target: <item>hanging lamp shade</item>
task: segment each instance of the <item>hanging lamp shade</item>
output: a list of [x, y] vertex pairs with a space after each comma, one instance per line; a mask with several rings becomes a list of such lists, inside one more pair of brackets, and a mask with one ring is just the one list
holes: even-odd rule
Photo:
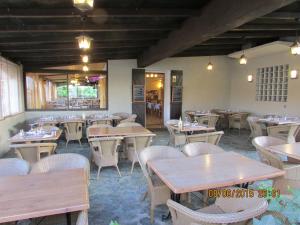
[[294, 55], [300, 55], [300, 44], [296, 39], [295, 42], [291, 45], [290, 50], [291, 48], [291, 54]]
[[94, 0], [73, 0], [73, 3], [74, 7], [75, 7], [82, 11], [87, 11], [92, 9], [94, 4]]
[[247, 59], [243, 53], [242, 56], [240, 58], [239, 63], [242, 65], [246, 65], [247, 63]]
[[89, 56], [87, 55], [83, 55], [81, 56], [82, 60], [83, 63], [88, 63], [89, 61]]
[[84, 65], [82, 69], [85, 73], [86, 72], [90, 70], [89, 69], [87, 65]]
[[207, 66], [207, 70], [209, 70], [209, 71], [213, 70], [213, 65], [210, 61]]
[[78, 42], [79, 48], [85, 50], [90, 49], [91, 45], [91, 43], [93, 39], [88, 36], [84, 35], [83, 35], [76, 37], [76, 38]]

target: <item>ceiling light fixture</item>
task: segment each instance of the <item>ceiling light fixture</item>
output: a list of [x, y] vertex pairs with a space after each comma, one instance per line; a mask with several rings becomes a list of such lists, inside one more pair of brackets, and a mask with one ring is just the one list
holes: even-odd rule
[[90, 70], [89, 69], [87, 65], [84, 65], [82, 69], [85, 73], [86, 72]]
[[91, 43], [93, 39], [88, 36], [83, 35], [76, 37], [76, 38], [78, 42], [79, 48], [85, 50], [90, 49], [91, 45]]
[[244, 50], [243, 53], [240, 58], [239, 61], [240, 64], [242, 65], [246, 65], [247, 63], [247, 59], [244, 54]]
[[87, 55], [83, 55], [81, 56], [82, 60], [83, 63], [88, 63], [89, 61], [89, 56]]
[[248, 74], [247, 80], [248, 78], [248, 82], [253, 82], [253, 75], [251, 74], [249, 76]]
[[209, 56], [209, 62], [207, 66], [207, 70], [211, 71], [212, 69], [213, 71], [213, 64], [212, 64]]
[[75, 7], [82, 11], [87, 11], [92, 9], [94, 5], [94, 0], [73, 0], [73, 3], [74, 7]]

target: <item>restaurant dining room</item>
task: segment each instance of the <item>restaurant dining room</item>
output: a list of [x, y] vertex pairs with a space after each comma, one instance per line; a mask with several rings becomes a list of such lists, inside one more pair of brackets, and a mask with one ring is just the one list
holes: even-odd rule
[[0, 224], [9, 225], [225, 225], [300, 225], [300, 220], [300, 20], [300, 0], [292, 0], [115, 0], [0, 0]]

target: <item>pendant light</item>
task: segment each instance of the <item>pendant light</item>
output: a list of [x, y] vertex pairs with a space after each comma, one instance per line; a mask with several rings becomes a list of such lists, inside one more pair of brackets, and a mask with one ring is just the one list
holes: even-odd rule
[[294, 42], [291, 46], [290, 48], [291, 50], [291, 54], [294, 55], [300, 55], [300, 44], [298, 40], [298, 33], [296, 29], [296, 38]]
[[90, 70], [89, 69], [87, 65], [84, 65], [82, 69], [85, 73], [86, 72]]
[[247, 63], [247, 58], [245, 57], [244, 50], [243, 53], [240, 58], [239, 61], [240, 64], [242, 65], [246, 65]]
[[73, 3], [74, 7], [75, 7], [82, 11], [87, 11], [92, 9], [94, 4], [94, 0], [73, 0]]
[[88, 63], [89, 61], [89, 56], [87, 55], [83, 55], [81, 56], [82, 60], [83, 63]]
[[90, 49], [91, 45], [91, 43], [93, 39], [88, 36], [84, 35], [81, 35], [77, 37], [76, 38], [78, 42], [79, 48], [85, 50]]
[[209, 56], [209, 62], [207, 66], [207, 70], [211, 71], [212, 69], [213, 71], [213, 64], [212, 64]]

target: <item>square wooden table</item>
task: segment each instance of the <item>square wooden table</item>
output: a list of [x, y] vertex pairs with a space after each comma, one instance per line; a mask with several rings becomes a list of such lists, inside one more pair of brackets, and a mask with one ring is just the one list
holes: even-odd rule
[[193, 124], [187, 125], [183, 125], [181, 129], [177, 124], [173, 125], [170, 125], [171, 128], [180, 132], [193, 132], [204, 131], [208, 132], [211, 131], [215, 131], [215, 128], [214, 127], [210, 127], [203, 125], [191, 125]]
[[271, 152], [286, 156], [287, 156], [294, 159], [299, 160], [300, 160], [300, 143], [298, 142], [299, 143], [287, 144], [279, 145], [275, 146], [271, 146], [266, 149], [270, 151], [272, 151]]
[[21, 136], [20, 133], [19, 133], [8, 139], [10, 142], [11, 143], [29, 143], [34, 142], [51, 141], [57, 141], [61, 135], [63, 130], [59, 129], [53, 134], [33, 135], [26, 135], [26, 131], [24, 136]]
[[59, 214], [63, 214], [78, 211], [87, 210], [89, 207], [89, 202], [87, 180], [86, 174], [83, 169], [76, 169], [57, 172], [35, 174], [31, 174], [23, 176], [18, 176], [0, 177], [0, 223], [16, 221], [32, 218], [41, 217]]
[[285, 172], [262, 163], [233, 152], [225, 152], [227, 153], [210, 154], [194, 157], [190, 157], [149, 161], [148, 165], [171, 190], [173, 193], [178, 194], [223, 187], [250, 182], [272, 178], [285, 175]]
[[145, 128], [141, 126], [142, 127], [109, 127], [105, 128], [101, 127], [91, 128], [89, 130], [89, 136], [90, 138], [95, 137], [101, 137], [120, 136], [130, 136], [148, 134], [152, 134], [152, 132]]

